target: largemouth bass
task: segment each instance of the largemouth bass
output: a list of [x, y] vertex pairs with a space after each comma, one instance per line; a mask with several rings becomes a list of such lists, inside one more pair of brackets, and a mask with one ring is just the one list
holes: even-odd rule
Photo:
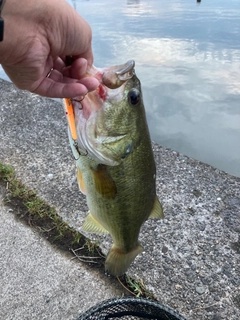
[[140, 229], [143, 223], [149, 218], [163, 218], [162, 207], [157, 197], [155, 184], [156, 176], [156, 170], [149, 132], [146, 119], [140, 82], [135, 73], [133, 60], [123, 65], [100, 69], [94, 67], [88, 72], [100, 81], [98, 89], [87, 94], [81, 101], [77, 99], [65, 99], [65, 104], [72, 103], [74, 120], [69, 131], [69, 138], [72, 150], [76, 160], [78, 185], [80, 189], [86, 196], [89, 212], [83, 225], [83, 231], [98, 233], [110, 233], [113, 240], [113, 245], [106, 257], [105, 268], [108, 273], [117, 277], [124, 273], [135, 258], [143, 249], [138, 240]]

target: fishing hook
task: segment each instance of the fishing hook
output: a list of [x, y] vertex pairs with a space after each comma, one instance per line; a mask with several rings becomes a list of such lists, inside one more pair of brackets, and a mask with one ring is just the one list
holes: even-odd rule
[[74, 146], [76, 150], [79, 155], [79, 156], [76, 160], [75, 156], [74, 159], [77, 161], [80, 157], [81, 156], [87, 156], [88, 155], [88, 151], [86, 150], [85, 149], [85, 154], [80, 151], [77, 141], [75, 140], [73, 144], [73, 146]]
[[82, 107], [79, 107], [80, 111], [81, 109], [82, 111], [83, 107], [81, 103], [84, 99], [86, 95], [86, 94], [81, 98], [83, 99], [71, 99], [71, 101], [74, 101], [80, 103], [80, 106]]

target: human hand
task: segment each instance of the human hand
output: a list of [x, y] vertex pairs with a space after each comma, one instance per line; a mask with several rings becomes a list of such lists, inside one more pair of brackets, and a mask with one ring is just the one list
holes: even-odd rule
[[[93, 77], [85, 77], [87, 70], [93, 64], [93, 57], [91, 43], [91, 29], [87, 22], [64, 0], [24, 0], [24, 4], [18, 0], [7, 0], [2, 11], [2, 15], [5, 24], [4, 33], [4, 40], [0, 44], [0, 63], [8, 76], [18, 88], [28, 90], [43, 96], [59, 98], [70, 97], [83, 96], [89, 91], [95, 90], [99, 84], [98, 80]], [[66, 56], [72, 56], [75, 61], [69, 66], [67, 65]]]

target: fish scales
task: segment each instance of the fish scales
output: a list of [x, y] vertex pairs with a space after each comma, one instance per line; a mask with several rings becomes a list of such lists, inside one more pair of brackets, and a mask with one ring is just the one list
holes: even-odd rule
[[75, 101], [74, 106], [75, 123], [77, 134], [77, 141], [73, 140], [69, 131], [70, 144], [76, 160], [78, 184], [80, 189], [86, 196], [89, 213], [83, 225], [83, 229], [88, 232], [105, 233], [109, 232], [113, 240], [113, 245], [107, 256], [105, 266], [107, 272], [114, 276], [118, 276], [124, 273], [135, 258], [143, 249], [138, 240], [140, 229], [142, 225], [150, 216], [156, 218], [163, 218], [162, 207], [156, 195], [156, 169], [144, 107], [140, 83], [135, 74], [133, 61], [129, 61], [124, 65], [101, 69], [93, 68], [88, 72], [92, 75], [100, 75], [101, 89], [90, 93], [79, 103]]
[[[80, 157], [77, 161], [77, 167], [81, 170], [85, 183], [87, 198], [87, 203], [90, 210], [93, 214], [97, 212], [97, 216], [99, 221], [106, 230], [111, 234], [116, 245], [123, 241], [122, 246], [128, 250], [132, 249], [136, 242], [138, 237], [139, 229], [144, 221], [147, 219], [151, 212], [155, 197], [155, 188], [152, 182], [154, 178], [155, 170], [154, 162], [148, 156], [149, 150], [142, 144], [118, 166], [108, 166], [106, 169], [109, 175], [116, 185], [116, 194], [113, 199], [108, 199], [98, 192], [95, 186], [94, 177], [92, 173], [93, 168], [97, 168], [98, 163], [91, 161], [85, 157]], [[146, 171], [146, 161], [148, 161], [149, 167]], [[133, 229], [131, 225], [136, 225], [137, 223], [138, 227]], [[145, 188], [148, 188], [148, 193], [145, 192]], [[138, 172], [142, 172], [141, 176]], [[144, 156], [146, 153], [146, 159]]]

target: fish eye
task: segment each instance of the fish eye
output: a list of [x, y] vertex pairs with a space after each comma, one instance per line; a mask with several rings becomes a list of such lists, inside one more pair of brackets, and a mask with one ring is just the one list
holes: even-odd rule
[[131, 106], [132, 105], [134, 106], [137, 105], [140, 100], [140, 92], [136, 89], [132, 89], [128, 94], [128, 100]]

